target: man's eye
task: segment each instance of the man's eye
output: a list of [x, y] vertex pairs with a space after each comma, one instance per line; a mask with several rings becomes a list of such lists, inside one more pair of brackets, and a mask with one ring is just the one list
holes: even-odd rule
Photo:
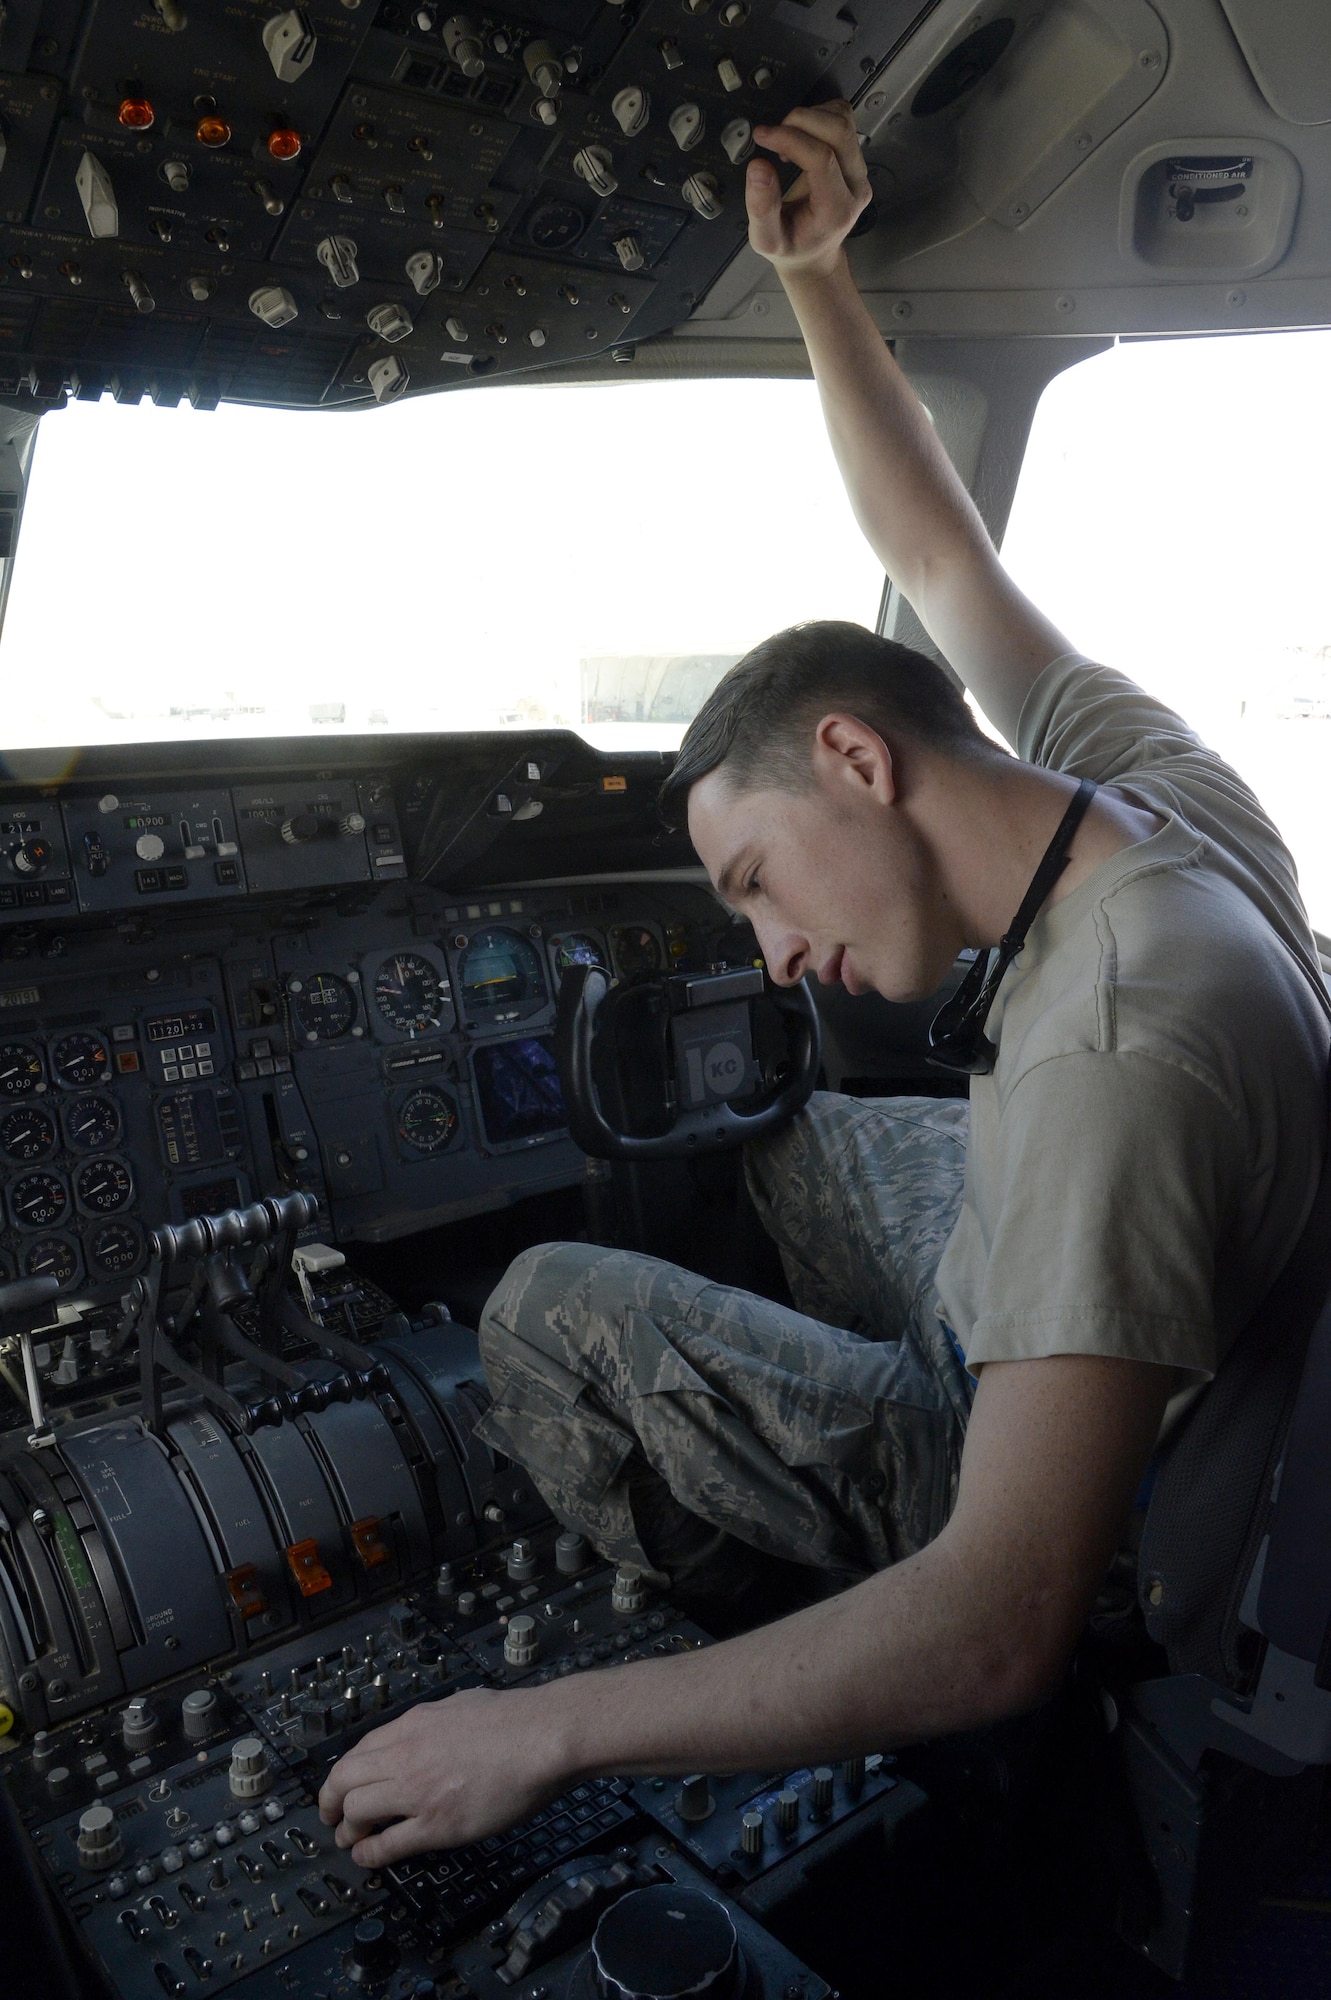
[[761, 893], [761, 885], [759, 879], [755, 874], [744, 883], [744, 893], [749, 896]]

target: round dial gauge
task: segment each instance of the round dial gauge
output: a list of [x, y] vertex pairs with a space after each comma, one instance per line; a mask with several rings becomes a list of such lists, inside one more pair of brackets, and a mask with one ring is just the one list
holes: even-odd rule
[[615, 929], [611, 935], [615, 959], [620, 976], [627, 980], [657, 971], [661, 964], [661, 948], [653, 933], [642, 926], [623, 926]]
[[376, 974], [373, 985], [374, 1002], [384, 1020], [399, 1032], [411, 1036], [439, 1029], [443, 1024], [448, 985], [434, 966], [419, 953], [402, 952], [385, 961]]
[[80, 1204], [88, 1211], [100, 1214], [111, 1213], [125, 1206], [133, 1194], [133, 1183], [128, 1167], [116, 1158], [100, 1157], [89, 1161], [79, 1169], [75, 1182], [75, 1191]]
[[15, 1109], [0, 1118], [0, 1148], [8, 1158], [25, 1163], [47, 1157], [54, 1149], [56, 1141], [56, 1128], [50, 1115], [35, 1105]]
[[33, 1243], [26, 1253], [23, 1262], [25, 1274], [31, 1276], [54, 1275], [62, 1286], [67, 1284], [76, 1276], [78, 1268], [77, 1254], [72, 1244], [62, 1237], [45, 1237]]
[[21, 1096], [45, 1087], [40, 1056], [36, 1048], [26, 1042], [0, 1042], [0, 1094], [11, 1097]]
[[488, 1015], [508, 1019], [521, 1018], [545, 1004], [548, 991], [538, 952], [529, 941], [510, 929], [498, 928], [475, 933], [462, 957], [461, 970], [463, 1001], [468, 1017]]
[[9, 1205], [13, 1219], [23, 1227], [43, 1228], [59, 1220], [68, 1206], [68, 1195], [61, 1181], [50, 1172], [38, 1171], [26, 1175], [13, 1184], [9, 1191]]
[[73, 1033], [63, 1037], [52, 1046], [50, 1056], [52, 1071], [58, 1082], [70, 1089], [82, 1089], [105, 1081], [110, 1074], [110, 1060], [107, 1048], [97, 1035], [89, 1033]]
[[142, 1249], [142, 1239], [136, 1227], [129, 1222], [111, 1222], [103, 1225], [94, 1231], [88, 1239], [88, 1256], [91, 1267], [96, 1271], [109, 1276], [117, 1276], [132, 1270], [139, 1260]]
[[64, 1110], [64, 1124], [67, 1139], [70, 1145], [82, 1151], [114, 1144], [120, 1133], [120, 1118], [117, 1105], [111, 1097], [90, 1094], [73, 1099]]
[[397, 1117], [398, 1131], [403, 1140], [420, 1152], [430, 1154], [441, 1152], [448, 1146], [458, 1128], [458, 1112], [453, 1099], [441, 1090], [427, 1086], [412, 1092], [401, 1105]]
[[569, 933], [554, 939], [553, 949], [556, 968], [559, 975], [572, 966], [590, 966], [607, 970], [607, 954], [605, 948], [591, 934]]
[[318, 973], [307, 979], [289, 981], [288, 988], [292, 1012], [298, 1031], [308, 1043], [326, 1042], [346, 1034], [353, 1024], [356, 1011], [355, 998], [351, 986], [345, 979], [333, 974]]

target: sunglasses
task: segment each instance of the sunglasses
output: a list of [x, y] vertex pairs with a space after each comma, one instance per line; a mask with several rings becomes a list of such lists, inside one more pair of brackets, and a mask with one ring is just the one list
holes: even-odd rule
[[1040, 863], [1011, 926], [998, 945], [978, 955], [955, 992], [936, 1014], [928, 1030], [929, 1061], [933, 1066], [970, 1077], [991, 1074], [997, 1059], [997, 1046], [985, 1032], [986, 1021], [1007, 970], [1025, 945], [1029, 928], [1069, 860], [1071, 842], [1097, 789], [1093, 780], [1083, 779]]

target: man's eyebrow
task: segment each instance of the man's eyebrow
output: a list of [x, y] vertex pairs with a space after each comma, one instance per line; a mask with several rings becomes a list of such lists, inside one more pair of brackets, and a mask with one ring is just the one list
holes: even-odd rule
[[726, 863], [716, 881], [716, 893], [725, 900], [730, 899], [736, 874], [740, 871], [746, 850], [742, 848], [738, 854], [732, 856]]

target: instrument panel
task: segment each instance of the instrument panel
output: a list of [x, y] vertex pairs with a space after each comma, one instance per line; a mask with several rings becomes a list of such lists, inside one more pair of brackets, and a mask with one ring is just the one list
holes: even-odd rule
[[318, 1196], [333, 1241], [384, 1241], [580, 1180], [585, 1159], [569, 1138], [554, 1057], [553, 1024], [560, 979], [570, 965], [599, 964], [626, 982], [669, 966], [692, 970], [710, 963], [722, 918], [711, 896], [690, 884], [459, 894], [411, 880], [396, 787], [389, 774], [266, 779], [261, 783], [46, 794], [0, 808], [0, 872], [14, 887], [0, 921], [0, 1275], [54, 1274], [68, 1296], [112, 1301], [143, 1266], [151, 1229], [290, 1189]]

